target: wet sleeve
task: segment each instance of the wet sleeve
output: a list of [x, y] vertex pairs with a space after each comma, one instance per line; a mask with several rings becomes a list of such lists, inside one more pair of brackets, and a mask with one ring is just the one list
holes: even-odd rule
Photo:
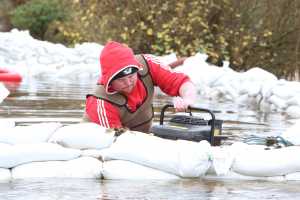
[[150, 74], [151, 74], [154, 85], [159, 87], [162, 91], [171, 96], [179, 96], [179, 90], [182, 84], [186, 82], [186, 81], [190, 81], [189, 77], [185, 74], [173, 71], [170, 67], [162, 64], [159, 60], [159, 59], [152, 55], [146, 54], [144, 56], [148, 63], [150, 70]]
[[119, 111], [115, 106], [108, 102], [101, 99], [96, 98], [96, 97], [91, 96], [87, 98], [86, 103], [86, 113], [91, 121], [107, 128], [118, 128], [122, 127]]

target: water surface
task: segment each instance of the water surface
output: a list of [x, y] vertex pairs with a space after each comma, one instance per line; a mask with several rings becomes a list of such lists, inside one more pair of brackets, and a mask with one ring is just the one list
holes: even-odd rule
[[138, 199], [143, 200], [147, 199], [164, 200], [172, 199], [173, 200], [192, 199], [215, 200], [228, 199], [232, 200], [251, 199], [283, 199], [290, 200], [300, 198], [299, 183], [295, 182], [283, 183], [260, 181], [243, 181], [221, 180], [217, 181], [213, 180], [188, 180], [164, 181], [150, 181], [114, 180], [78, 179], [60, 179], [48, 178], [45, 179], [16, 180], [10, 183], [0, 183], [0, 199], [15, 200], [25, 200], [32, 199], [51, 200], [55, 199], [66, 200], [84, 199], [107, 200], [127, 200]]

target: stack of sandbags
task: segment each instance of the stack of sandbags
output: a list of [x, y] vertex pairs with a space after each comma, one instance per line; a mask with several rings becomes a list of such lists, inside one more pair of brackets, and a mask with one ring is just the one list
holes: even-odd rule
[[[127, 131], [117, 138], [113, 130], [104, 128], [94, 123], [83, 123], [65, 126], [56, 131], [49, 140], [49, 142], [56, 143], [68, 148], [80, 149], [83, 156], [93, 157], [104, 161], [102, 167], [102, 174], [105, 179], [177, 179], [180, 177], [200, 177], [207, 169], [211, 165], [210, 154], [210, 145], [206, 142], [201, 143], [186, 141], [176, 141], [163, 139], [150, 135], [132, 131]], [[170, 149], [167, 151], [164, 149]]]
[[262, 110], [267, 111], [273, 110], [287, 113], [291, 117], [296, 118], [300, 118], [300, 83], [298, 82], [282, 80], [278, 80], [276, 76], [258, 67], [252, 68], [245, 72], [236, 72], [227, 66], [221, 67], [210, 65], [206, 62], [207, 55], [199, 53], [186, 59], [183, 65], [174, 70], [188, 74], [194, 83], [195, 83], [200, 94], [207, 98], [212, 99], [225, 100], [235, 102], [242, 105], [249, 105], [254, 104], [259, 106]]
[[8, 175], [4, 176], [3, 172], [0, 178], [1, 180], [3, 179], [8, 180], [7, 176], [10, 177], [11, 169], [21, 165], [34, 162], [54, 160], [69, 160], [77, 158], [81, 155], [80, 151], [72, 149], [67, 149], [59, 145], [50, 143], [47, 142], [51, 135], [58, 129], [63, 125], [59, 123], [41, 123], [25, 126], [13, 126], [16, 124], [8, 123], [12, 126], [7, 126], [1, 130], [0, 135], [0, 167], [1, 171], [7, 173], [9, 172], [9, 176]]
[[[78, 153], [76, 157], [62, 161], [58, 159], [51, 161], [49, 158], [47, 162], [38, 162], [30, 163], [16, 167], [12, 169], [12, 177], [15, 178], [40, 177], [65, 177], [88, 178], [101, 178], [102, 163], [99, 159], [99, 150], [109, 147], [114, 140], [114, 131], [105, 128], [93, 123], [80, 123], [78, 124], [65, 125], [56, 130], [47, 141], [48, 144], [60, 146], [62, 148], [70, 150]], [[36, 173], [32, 173], [30, 172], [36, 168]]]
[[[206, 141], [196, 142], [180, 140], [168, 140], [151, 135], [133, 131], [126, 131], [119, 136], [115, 136], [114, 130], [104, 128], [94, 123], [82, 123], [62, 126], [58, 123], [40, 123], [27, 126], [13, 126], [0, 132], [0, 181], [6, 181], [11, 179], [37, 177], [66, 177], [118, 179], [167, 179], [190, 178], [219, 178], [242, 179], [285, 180], [300, 180], [300, 161], [299, 156], [300, 146], [293, 146], [276, 149], [268, 148], [262, 145], [249, 145], [238, 142], [228, 146], [213, 147]], [[297, 136], [295, 134], [286, 139], [297, 145], [298, 140], [291, 140]], [[297, 133], [298, 128], [292, 127], [289, 132]]]
[[291, 81], [281, 80], [277, 82], [277, 84], [272, 87], [268, 96], [266, 96], [267, 100], [279, 111], [285, 111], [291, 117], [295, 118], [299, 118], [300, 116], [300, 83], [295, 81]]
[[97, 79], [97, 74], [99, 74], [99, 56], [103, 46], [96, 43], [88, 43], [78, 44], [73, 48], [69, 48], [61, 44], [56, 44], [45, 41], [36, 40], [30, 35], [28, 31], [21, 31], [14, 29], [10, 32], [4, 33], [0, 33], [0, 65], [22, 74], [25, 79], [30, 75], [32, 77], [43, 76], [44, 78], [52, 76], [56, 78], [70, 79], [93, 78]]
[[17, 178], [40, 177], [68, 177], [91, 178], [97, 178], [101, 177], [102, 164], [100, 160], [91, 156], [87, 155], [80, 149], [85, 149], [98, 150], [110, 145], [106, 142], [112, 142], [114, 138], [103, 133], [106, 129], [98, 125], [91, 123], [86, 123], [63, 126], [61, 123], [41, 123], [24, 126], [17, 126], [7, 127], [0, 132], [0, 167], [1, 175], [0, 180], [10, 180], [8, 177]]
[[299, 147], [300, 143], [300, 120], [297, 120], [294, 124], [285, 130], [280, 136], [285, 140], [290, 143], [294, 145], [298, 145]]

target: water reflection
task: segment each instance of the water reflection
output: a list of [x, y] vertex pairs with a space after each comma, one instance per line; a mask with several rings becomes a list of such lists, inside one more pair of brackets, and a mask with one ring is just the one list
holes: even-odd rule
[[200, 199], [214, 200], [223, 199], [237, 200], [244, 199], [285, 199], [287, 200], [300, 198], [300, 193], [298, 189], [299, 185], [297, 182], [281, 183], [261, 181], [244, 181], [202, 180], [198, 179], [192, 180], [160, 181], [157, 180], [153, 181], [103, 180], [89, 179], [60, 179], [49, 178], [45, 179], [16, 180], [10, 183], [0, 183], [0, 199], [15, 200], [41, 199], [52, 200], [57, 199], [62, 200], [89, 199], [102, 200], [147, 199], [176, 200], [189, 199], [187, 200]]
[[0, 116], [3, 117], [13, 118], [26, 117], [42, 117], [40, 118], [49, 117], [58, 118], [67, 117], [79, 117], [82, 115], [84, 108], [84, 102], [85, 96], [88, 92], [92, 90], [93, 86], [91, 83], [87, 82], [84, 84], [73, 84], [73, 82], [61, 83], [56, 82], [52, 80], [40, 80], [38, 81], [26, 81], [20, 85], [20, 87], [14, 91], [9, 87], [12, 92], [6, 100], [1, 104], [0, 109]]

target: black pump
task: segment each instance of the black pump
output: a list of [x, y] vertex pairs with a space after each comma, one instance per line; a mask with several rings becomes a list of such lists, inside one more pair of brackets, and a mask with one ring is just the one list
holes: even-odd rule
[[[179, 139], [194, 141], [198, 142], [202, 140], [207, 140], [212, 145], [220, 145], [221, 139], [227, 139], [227, 136], [221, 135], [222, 130], [222, 126], [223, 120], [216, 120], [213, 112], [207, 109], [200, 108], [194, 107], [188, 107], [189, 115], [176, 115], [170, 119], [168, 123], [164, 123], [165, 111], [169, 108], [175, 107], [169, 103], [162, 108], [160, 115], [160, 120], [159, 125], [155, 125], [151, 128], [150, 132], [159, 137], [163, 138], [176, 140]], [[210, 114], [211, 118], [210, 120], [206, 120], [202, 118], [196, 117], [192, 115], [192, 111], [203, 112]]]

